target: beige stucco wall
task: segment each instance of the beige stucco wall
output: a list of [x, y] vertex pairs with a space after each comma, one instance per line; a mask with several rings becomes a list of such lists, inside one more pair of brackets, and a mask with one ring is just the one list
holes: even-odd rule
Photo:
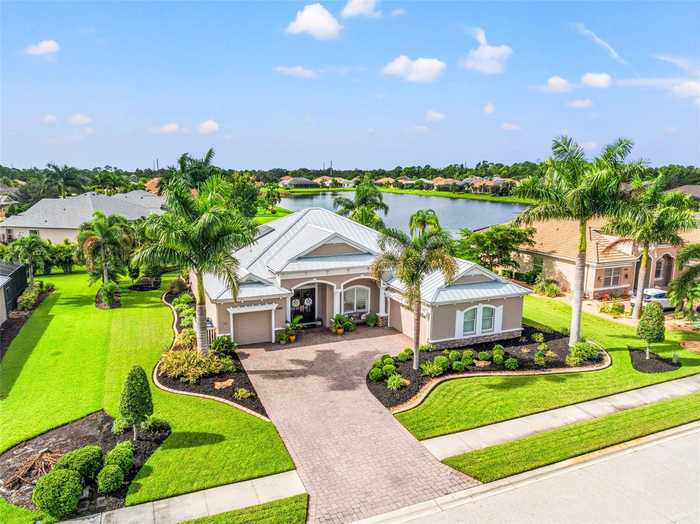
[[606, 288], [604, 285], [605, 267], [598, 267], [590, 270], [590, 273], [592, 282], [588, 282], [585, 291], [587, 296], [593, 296], [597, 298], [601, 294], [620, 295], [628, 294], [632, 292], [635, 270], [634, 265], [620, 267], [620, 281], [619, 285], [612, 288]]
[[[414, 320], [414, 312], [403, 306], [399, 301], [390, 298], [389, 303], [389, 326], [409, 337], [413, 340]], [[427, 343], [428, 337], [428, 323], [425, 317], [421, 316], [419, 344]]]
[[324, 256], [332, 256], [346, 254], [357, 254], [363, 252], [346, 243], [331, 243], [322, 245], [305, 255], [305, 257]]
[[486, 275], [482, 274], [477, 274], [475, 275], [465, 275], [458, 279], [454, 281], [453, 285], [462, 284], [469, 284], [481, 282], [486, 282], [492, 280], [492, 278]]
[[64, 239], [67, 239], [71, 241], [76, 241], [79, 230], [73, 229], [41, 228], [30, 228], [12, 227], [10, 228], [0, 227], [0, 235], [3, 239], [7, 239], [7, 229], [11, 230], [12, 232], [13, 239], [15, 239], [29, 235], [31, 230], [37, 231], [39, 236], [41, 239], [50, 241], [55, 244], [63, 243]]
[[[478, 302], [463, 303], [435, 306], [432, 307], [431, 316], [431, 340], [438, 340], [454, 338], [455, 334], [456, 311], [461, 311], [478, 304]], [[497, 307], [503, 305], [502, 322], [501, 331], [520, 329], [522, 325], [522, 319], [523, 297], [512, 297], [512, 298], [484, 301], [480, 303]]]
[[[356, 286], [364, 286], [370, 288], [370, 303], [369, 301], [370, 312], [378, 313], [379, 309], [379, 287], [374, 279], [366, 278], [362, 279], [354, 280], [348, 283], [343, 289], [349, 289]], [[343, 297], [341, 295], [341, 309], [342, 307], [342, 301]], [[332, 308], [332, 301], [331, 306]]]

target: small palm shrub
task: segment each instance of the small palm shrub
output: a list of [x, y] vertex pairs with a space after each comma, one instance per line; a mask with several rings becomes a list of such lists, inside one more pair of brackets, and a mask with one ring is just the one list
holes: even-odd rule
[[231, 356], [235, 353], [236, 345], [231, 339], [229, 335], [224, 335], [216, 338], [210, 346], [209, 348], [210, 352], [220, 356]]
[[32, 500], [38, 509], [47, 513], [52, 517], [56, 519], [61, 519], [71, 514], [76, 511], [83, 490], [81, 482], [81, 477], [79, 473], [71, 469], [53, 469], [50, 472], [38, 479], [32, 493]]
[[93, 445], [88, 445], [66, 453], [60, 457], [54, 465], [54, 469], [66, 469], [75, 471], [83, 478], [87, 480], [94, 480], [97, 474], [103, 466], [103, 455], [102, 450], [99, 446]]
[[97, 476], [97, 484], [98, 492], [104, 494], [112, 493], [120, 489], [123, 485], [125, 476], [123, 470], [117, 465], [106, 465], [99, 473]]
[[105, 466], [115, 466], [119, 467], [123, 474], [126, 475], [130, 472], [134, 464], [134, 445], [129, 441], [123, 441], [119, 443], [111, 450], [107, 454], [104, 462]]
[[516, 370], [519, 366], [518, 360], [515, 358], [511, 357], [511, 358], [506, 359], [504, 363], [504, 367], [509, 370]]
[[431, 360], [425, 362], [420, 365], [420, 367], [422, 374], [428, 376], [432, 377], [436, 377], [441, 375], [446, 371], [440, 364], [435, 362], [435, 360]]
[[391, 390], [398, 390], [405, 385], [405, 381], [401, 375], [396, 373], [387, 378], [386, 383], [387, 388]]
[[168, 351], [162, 357], [159, 369], [159, 373], [187, 384], [194, 384], [199, 382], [201, 378], [235, 370], [235, 365], [232, 359], [228, 357], [211, 354], [204, 354], [195, 350], [190, 350], [186, 351]]

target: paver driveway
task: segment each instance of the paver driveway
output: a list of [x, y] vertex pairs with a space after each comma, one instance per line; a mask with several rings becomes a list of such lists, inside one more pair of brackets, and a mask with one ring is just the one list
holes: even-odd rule
[[368, 368], [377, 355], [385, 353], [395, 354], [411, 343], [408, 338], [388, 328], [362, 328], [341, 338], [321, 330], [303, 334], [301, 344], [289, 346], [244, 347], [239, 350], [244, 365], [269, 415], [281, 434], [297, 467], [298, 472], [310, 495], [309, 522], [349, 522], [458, 491], [478, 483], [474, 480], [441, 464], [376, 400], [366, 387], [365, 378]]

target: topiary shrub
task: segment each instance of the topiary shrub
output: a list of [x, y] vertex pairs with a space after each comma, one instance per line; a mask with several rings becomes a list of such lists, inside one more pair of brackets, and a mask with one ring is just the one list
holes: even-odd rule
[[119, 409], [121, 417], [129, 422], [133, 425], [133, 437], [135, 442], [137, 438], [137, 430], [139, 425], [146, 420], [147, 417], [153, 414], [153, 406], [150, 388], [147, 376], [143, 368], [139, 366], [133, 366], [130, 370], [122, 390]]
[[487, 351], [482, 351], [478, 353], [478, 360], [485, 361], [490, 361], [492, 357], [491, 353]]
[[394, 365], [394, 361], [392, 357], [385, 357], [387, 358], [383, 358], [382, 363], [384, 365]]
[[125, 474], [123, 470], [117, 465], [112, 464], [104, 466], [97, 476], [97, 487], [99, 492], [103, 494], [113, 493], [118, 490], [123, 486]]
[[47, 513], [51, 516], [57, 519], [61, 519], [71, 514], [76, 511], [83, 490], [81, 482], [81, 477], [79, 473], [71, 469], [55, 469], [40, 478], [39, 478], [33, 490], [32, 497], [32, 501], [38, 509]]
[[461, 361], [460, 360], [456, 360], [451, 363], [451, 367], [453, 372], [457, 372], [458, 373], [463, 372], [465, 368], [465, 364]]
[[450, 361], [457, 361], [461, 359], [461, 353], [458, 351], [454, 350], [449, 352], [448, 357]]
[[401, 362], [405, 362], [409, 360], [411, 360], [410, 359], [412, 355], [410, 355], [404, 351], [403, 351], [399, 353], [396, 358]]
[[405, 381], [401, 375], [396, 373], [387, 378], [386, 385], [388, 389], [393, 390], [398, 390], [405, 385]]
[[229, 335], [224, 335], [216, 338], [210, 346], [209, 348], [210, 352], [216, 355], [223, 356], [233, 356], [235, 352], [236, 345], [231, 339]]
[[475, 353], [472, 349], [467, 349], [463, 351], [462, 356], [462, 360], [473, 360]]
[[370, 371], [368, 375], [368, 378], [372, 381], [376, 382], [380, 381], [384, 379], [384, 373], [382, 369], [378, 367], [373, 367]]
[[436, 357], [433, 360], [436, 364], [442, 367], [443, 371], [447, 371], [450, 367], [450, 361], [448, 357], [441, 355]]
[[129, 441], [123, 441], [119, 443], [111, 450], [107, 454], [104, 462], [105, 466], [118, 466], [122, 471], [124, 476], [128, 475], [134, 464], [134, 445]]
[[54, 469], [67, 469], [75, 471], [84, 479], [93, 481], [103, 465], [103, 454], [101, 448], [95, 445], [88, 445], [66, 453], [60, 457], [54, 465]]
[[656, 342], [662, 342], [665, 338], [664, 314], [661, 305], [655, 302], [650, 302], [644, 306], [641, 318], [638, 324], [637, 335], [641, 338], [646, 341], [647, 345]]
[[382, 369], [384, 376], [388, 378], [390, 376], [396, 373], [396, 368], [393, 364], [383, 365]]
[[506, 359], [504, 363], [504, 367], [509, 370], [516, 370], [519, 366], [518, 360], [515, 358], [511, 357], [511, 358]]

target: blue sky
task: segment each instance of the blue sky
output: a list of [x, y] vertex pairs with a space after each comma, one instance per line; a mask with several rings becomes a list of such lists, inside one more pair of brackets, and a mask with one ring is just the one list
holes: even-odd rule
[[1, 163], [21, 167], [56, 162], [88, 167], [110, 164], [127, 168], [150, 167], [156, 157], [165, 166], [185, 150], [197, 155], [214, 146], [218, 164], [230, 168], [318, 167], [331, 160], [339, 168], [362, 168], [486, 161], [511, 162], [546, 158], [552, 137], [567, 132], [594, 154], [600, 146], [621, 135], [635, 140], [635, 155], [656, 164], [700, 162], [700, 3], [539, 3], [397, 2], [353, 0], [348, 2], [162, 3], [4, 3], [1, 13]]

